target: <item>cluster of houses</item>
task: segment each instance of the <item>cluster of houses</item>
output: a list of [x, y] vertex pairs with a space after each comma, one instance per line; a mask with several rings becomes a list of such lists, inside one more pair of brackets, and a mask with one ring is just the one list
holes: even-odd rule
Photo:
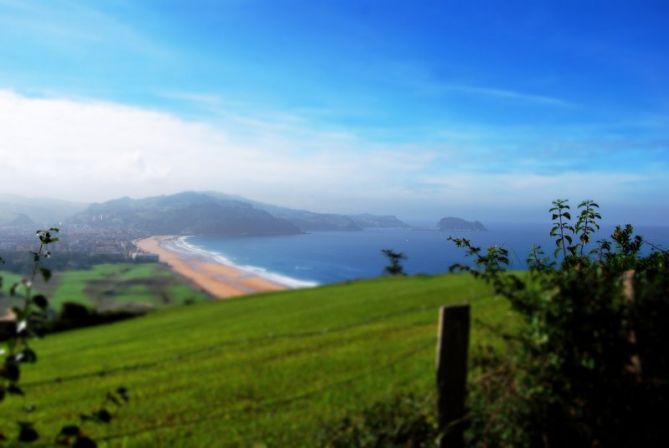
[[[141, 250], [133, 243], [134, 235], [127, 232], [106, 230], [79, 228], [62, 229], [59, 235], [60, 240], [52, 249], [53, 253], [78, 254], [85, 254], [91, 256], [101, 256], [111, 259], [123, 260], [137, 262], [158, 262], [158, 256]], [[28, 229], [9, 227], [1, 227], [0, 232], [0, 252], [6, 253], [17, 252], [35, 251], [37, 242], [34, 229]]]

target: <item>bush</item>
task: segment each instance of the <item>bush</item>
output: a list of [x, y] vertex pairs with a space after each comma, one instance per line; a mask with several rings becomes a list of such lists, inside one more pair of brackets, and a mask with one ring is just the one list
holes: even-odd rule
[[665, 345], [669, 338], [669, 253], [653, 249], [642, 256], [643, 238], [634, 235], [632, 226], [617, 227], [610, 239], [591, 244], [589, 239], [598, 227], [597, 203], [585, 201], [579, 205], [580, 213], [574, 226], [567, 201], [555, 201], [551, 210], [555, 224], [551, 232], [556, 242], [554, 257], [545, 257], [541, 248], [534, 248], [528, 259], [529, 273], [524, 275], [505, 272], [508, 262], [506, 249], [493, 247], [484, 253], [466, 239], [455, 239], [475, 260], [475, 268], [456, 264], [451, 269], [468, 271], [492, 284], [497, 293], [508, 301], [524, 322], [518, 334], [506, 335], [509, 356], [500, 357], [493, 349], [484, 350], [471, 361], [481, 375], [470, 386], [468, 440], [473, 446], [661, 446], [669, 435], [669, 427], [662, 421], [669, 412], [669, 359]]
[[402, 265], [401, 262], [407, 258], [405, 254], [389, 249], [384, 249], [381, 251], [383, 254], [388, 259], [389, 263], [384, 269], [383, 273], [386, 275], [395, 276], [402, 276], [406, 275], [406, 274]]

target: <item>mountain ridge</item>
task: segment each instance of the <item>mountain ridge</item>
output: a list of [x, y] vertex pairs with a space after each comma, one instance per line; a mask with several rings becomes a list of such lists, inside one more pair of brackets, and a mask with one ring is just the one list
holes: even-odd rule
[[265, 236], [298, 234], [311, 231], [358, 231], [365, 228], [410, 227], [393, 215], [356, 214], [350, 215], [314, 212], [278, 206], [216, 192], [203, 192], [187, 191], [173, 194], [134, 199], [127, 196], [89, 205], [85, 210], [71, 217], [67, 223], [97, 229], [129, 229], [138, 235], [161, 234], [193, 234], [231, 236]]

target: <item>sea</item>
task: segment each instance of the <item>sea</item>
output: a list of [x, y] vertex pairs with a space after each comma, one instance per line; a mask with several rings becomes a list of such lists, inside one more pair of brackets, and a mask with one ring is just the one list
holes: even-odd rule
[[[404, 253], [406, 257], [402, 264], [407, 274], [436, 274], [448, 272], [450, 266], [456, 263], [471, 263], [464, 251], [448, 240], [449, 236], [469, 239], [475, 245], [484, 248], [493, 245], [501, 246], [509, 250], [510, 269], [526, 269], [527, 255], [533, 245], [540, 245], [547, 254], [552, 254], [556, 244], [549, 235], [550, 224], [487, 224], [487, 231], [441, 231], [425, 228], [366, 229], [361, 231], [324, 231], [285, 236], [225, 238], [195, 235], [182, 238], [178, 243], [182, 249], [204, 255], [215, 261], [232, 265], [291, 287], [305, 287], [380, 276], [388, 262], [382, 252], [384, 248]], [[669, 248], [669, 226], [638, 226], [634, 230], [655, 247], [665, 250]], [[601, 231], [593, 237], [593, 241], [611, 234], [614, 226], [602, 226]], [[645, 245], [645, 251], [650, 250], [651, 245]]]

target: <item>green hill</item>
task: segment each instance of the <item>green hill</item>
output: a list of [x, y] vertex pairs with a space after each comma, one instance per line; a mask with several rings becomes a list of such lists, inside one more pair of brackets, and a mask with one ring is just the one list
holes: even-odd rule
[[[50, 336], [35, 343], [40, 363], [24, 367], [22, 382], [27, 396], [11, 397], [2, 404], [1, 428], [8, 434], [17, 420], [34, 421], [41, 434], [54, 434], [63, 423], [76, 423], [78, 414], [96, 409], [108, 391], [124, 385], [133, 397], [110, 426], [85, 425], [93, 436], [111, 446], [143, 447], [148, 446], [314, 446], [323, 423], [339, 419], [400, 390], [432, 393], [438, 305], [467, 302], [473, 305], [473, 317], [491, 323], [508, 321], [509, 314], [503, 302], [489, 298], [486, 286], [463, 274], [435, 277], [384, 278], [309, 289], [253, 296], [221, 302], [208, 302], [162, 310], [134, 320]], [[472, 344], [491, 336], [477, 324], [473, 324]], [[27, 415], [24, 406], [34, 404], [36, 409]]]
[[76, 227], [81, 226], [102, 231], [111, 229], [129, 231], [133, 234], [145, 236], [160, 234], [239, 236], [286, 235], [298, 234], [302, 232], [289, 221], [275, 217], [266, 211], [258, 209], [249, 203], [233, 199], [221, 198], [203, 193], [185, 192], [178, 194], [137, 199], [125, 197], [101, 203], [92, 204], [84, 211], [70, 218], [68, 224]]

